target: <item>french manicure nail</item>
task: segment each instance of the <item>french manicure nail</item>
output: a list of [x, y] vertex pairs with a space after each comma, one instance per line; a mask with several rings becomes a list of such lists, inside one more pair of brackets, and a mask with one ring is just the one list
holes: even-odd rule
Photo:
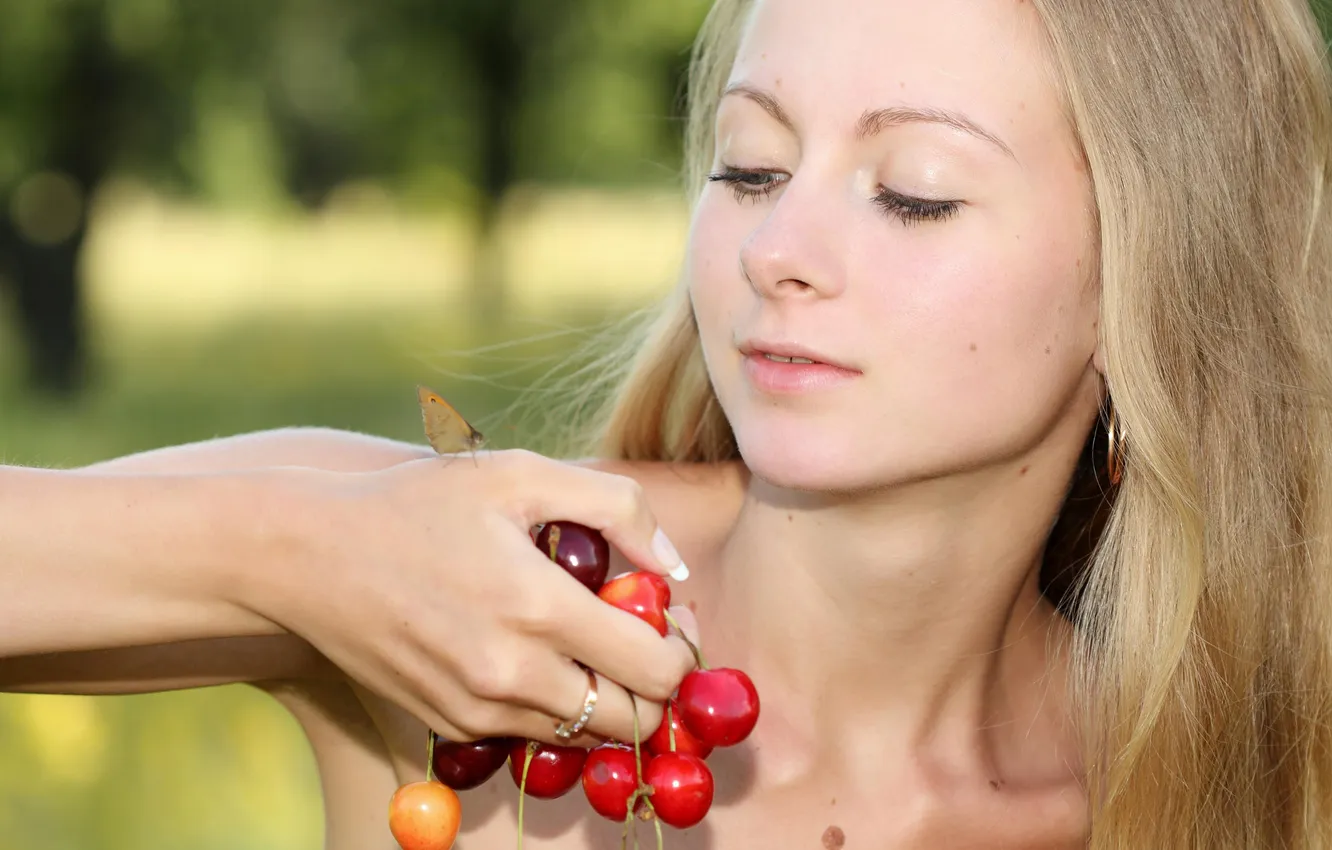
[[689, 576], [689, 569], [682, 561], [678, 566], [671, 570], [669, 574], [671, 578], [677, 581], [685, 581]]
[[687, 577], [688, 572], [675, 548], [659, 527], [654, 534], [652, 541], [653, 554], [661, 564], [671, 570], [671, 577], [676, 578], [676, 573], [682, 570]]

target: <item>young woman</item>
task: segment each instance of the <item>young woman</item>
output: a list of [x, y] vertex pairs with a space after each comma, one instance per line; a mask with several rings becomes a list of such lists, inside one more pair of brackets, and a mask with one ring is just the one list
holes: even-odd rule
[[[674, 595], [694, 612], [709, 657], [750, 672], [764, 700], [759, 726], [745, 744], [712, 754], [719, 798], [701, 826], [667, 837], [671, 847], [1323, 847], [1332, 839], [1332, 581], [1330, 567], [1332, 234], [1327, 204], [1332, 97], [1322, 38], [1305, 0], [1032, 0], [718, 0], [698, 41], [689, 130], [693, 222], [684, 278], [639, 350], [601, 429], [597, 471], [634, 479], [694, 574]], [[390, 846], [383, 810], [395, 787], [424, 773], [423, 723], [299, 650], [278, 670], [252, 646], [220, 640], [180, 662], [186, 668], [223, 663], [232, 679], [261, 679], [304, 722], [323, 772], [330, 847]], [[535, 703], [534, 659], [573, 655], [560, 636], [591, 611], [542, 606], [517, 590], [517, 605], [458, 606], [457, 658], [485, 658], [494, 674], [461, 676], [498, 704]], [[577, 795], [528, 806], [526, 847], [613, 847], [619, 835]], [[464, 796], [463, 850], [513, 847], [515, 790], [505, 775]], [[457, 732], [537, 734], [577, 711], [584, 684], [543, 678], [540, 719], [477, 711]], [[116, 464], [196, 472], [273, 462], [263, 436]], [[351, 442], [290, 463], [392, 465], [420, 452], [408, 446], [366, 452]], [[116, 688], [160, 687], [163, 653], [146, 649]], [[66, 689], [93, 689], [94, 672], [79, 656], [62, 658]], [[595, 666], [611, 711], [629, 712], [620, 674]], [[487, 578], [453, 570], [439, 581], [482, 598]], [[394, 520], [378, 512], [330, 534], [355, 538]], [[661, 660], [651, 700], [684, 671]], [[347, 617], [345, 630], [387, 629]]]

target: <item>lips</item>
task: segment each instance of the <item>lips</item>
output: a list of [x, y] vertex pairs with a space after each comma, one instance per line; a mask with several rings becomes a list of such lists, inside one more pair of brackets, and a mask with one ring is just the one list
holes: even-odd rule
[[799, 344], [772, 340], [745, 340], [738, 347], [742, 355], [746, 357], [756, 356], [778, 363], [786, 363], [798, 365], [826, 365], [853, 372], [860, 371], [853, 366], [838, 360], [833, 356]]

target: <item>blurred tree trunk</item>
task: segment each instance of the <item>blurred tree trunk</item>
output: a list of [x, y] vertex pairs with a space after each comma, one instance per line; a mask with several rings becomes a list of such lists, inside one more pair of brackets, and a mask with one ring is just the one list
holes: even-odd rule
[[512, 15], [491, 14], [483, 17], [485, 24], [470, 41], [473, 65], [483, 88], [480, 99], [479, 128], [481, 157], [479, 168], [480, 207], [478, 211], [479, 245], [477, 272], [472, 283], [471, 302], [474, 320], [483, 325], [491, 325], [501, 318], [507, 305], [505, 275], [497, 229], [501, 203], [515, 176], [514, 116], [521, 105], [521, 86], [527, 57], [526, 48], [515, 29]]
[[[65, 17], [70, 48], [49, 95], [50, 124], [45, 147], [33, 171], [67, 177], [77, 188], [73, 222], [54, 239], [32, 239], [12, 213], [0, 220], [0, 256], [8, 264], [27, 361], [27, 379], [31, 389], [59, 396], [71, 396], [83, 388], [88, 373], [88, 346], [78, 265], [87, 230], [88, 202], [106, 174], [111, 154], [114, 109], [119, 91], [119, 64], [105, 37], [100, 3], [67, 4]], [[45, 197], [38, 190], [25, 205], [39, 218], [49, 214], [44, 205], [60, 204], [68, 199]], [[6, 206], [13, 210], [13, 197]]]

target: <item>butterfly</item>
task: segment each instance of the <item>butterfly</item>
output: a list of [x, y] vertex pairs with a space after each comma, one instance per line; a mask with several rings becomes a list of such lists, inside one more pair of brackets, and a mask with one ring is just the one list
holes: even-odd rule
[[474, 428], [439, 394], [423, 386], [418, 386], [418, 399], [423, 417], [426, 436], [433, 449], [439, 454], [448, 454], [481, 448], [485, 441], [484, 436]]

